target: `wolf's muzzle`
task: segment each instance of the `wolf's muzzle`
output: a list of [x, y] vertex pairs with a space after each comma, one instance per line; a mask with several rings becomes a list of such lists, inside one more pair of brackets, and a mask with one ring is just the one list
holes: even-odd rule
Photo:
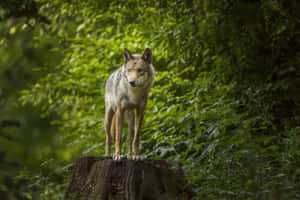
[[129, 82], [130, 86], [132, 87], [136, 87], [136, 81], [134, 80], [130, 81]]

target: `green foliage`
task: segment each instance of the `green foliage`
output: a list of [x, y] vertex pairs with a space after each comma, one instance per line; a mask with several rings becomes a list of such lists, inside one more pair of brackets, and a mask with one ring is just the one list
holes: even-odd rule
[[[3, 107], [0, 120], [3, 124], [9, 119], [27, 125], [23, 128], [1, 129], [1, 152], [9, 153], [4, 160], [6, 165], [16, 159], [23, 167], [15, 167], [7, 177], [14, 182], [15, 189], [11, 190], [3, 180], [0, 191], [6, 195], [21, 195], [26, 199], [62, 199], [74, 160], [78, 156], [103, 154], [105, 135], [103, 127], [104, 107], [104, 86], [109, 74], [122, 65], [122, 51], [126, 47], [132, 52], [141, 52], [147, 47], [152, 48], [156, 71], [155, 86], [151, 89], [142, 132], [141, 151], [146, 157], [167, 159], [176, 166], [183, 168], [190, 184], [197, 193], [197, 199], [298, 199], [300, 195], [299, 180], [300, 175], [299, 116], [299, 74], [300, 18], [299, 13], [300, 3], [291, 0], [243, 1], [228, 0], [158, 1], [68, 1], [28, 0], [25, 8], [32, 11], [38, 9], [36, 13], [17, 18], [11, 8], [15, 5], [2, 6], [1, 13], [6, 13], [0, 27], [1, 77], [0, 95], [4, 100], [0, 102]], [[13, 144], [6, 141], [4, 137], [9, 137], [19, 142]], [[22, 184], [22, 179], [32, 184]], [[1, 172], [8, 168], [1, 165]]]

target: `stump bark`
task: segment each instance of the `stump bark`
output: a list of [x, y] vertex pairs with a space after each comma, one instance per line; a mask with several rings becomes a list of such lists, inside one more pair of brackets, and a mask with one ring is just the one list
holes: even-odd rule
[[190, 189], [186, 187], [186, 184], [182, 170], [172, 169], [170, 165], [164, 160], [156, 160], [148, 159], [136, 161], [124, 159], [119, 161], [115, 161], [109, 158], [99, 157], [83, 157], [77, 159], [73, 171], [72, 179], [66, 192], [65, 196], [65, 200], [174, 200], [178, 199], [183, 200], [188, 200], [192, 199], [193, 193]]

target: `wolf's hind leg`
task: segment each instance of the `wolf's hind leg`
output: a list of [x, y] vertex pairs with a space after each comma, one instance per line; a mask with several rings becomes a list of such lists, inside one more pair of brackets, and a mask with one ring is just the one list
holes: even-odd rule
[[114, 159], [116, 160], [120, 160], [122, 158], [121, 154], [122, 140], [121, 142], [123, 122], [124, 114], [124, 110], [120, 109], [122, 108], [117, 108], [117, 110], [115, 114], [116, 120], [116, 127], [115, 144], [115, 152]]
[[104, 124], [106, 133], [106, 143], [105, 154], [106, 156], [110, 156], [111, 150], [111, 130], [112, 120], [114, 113], [112, 108], [111, 107], [107, 107], [109, 108], [106, 108], [105, 115], [105, 120]]
[[112, 118], [111, 129], [110, 128], [111, 137], [113, 141], [115, 140], [116, 130], [116, 115], [114, 114]]

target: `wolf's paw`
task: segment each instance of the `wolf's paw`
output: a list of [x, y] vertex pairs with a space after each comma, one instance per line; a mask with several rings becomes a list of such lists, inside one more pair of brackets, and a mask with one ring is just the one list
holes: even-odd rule
[[142, 156], [138, 155], [133, 155], [131, 159], [133, 160], [137, 160], [136, 161], [144, 159]]
[[121, 160], [126, 156], [120, 155], [114, 155], [113, 158], [113, 160], [120, 161]]

